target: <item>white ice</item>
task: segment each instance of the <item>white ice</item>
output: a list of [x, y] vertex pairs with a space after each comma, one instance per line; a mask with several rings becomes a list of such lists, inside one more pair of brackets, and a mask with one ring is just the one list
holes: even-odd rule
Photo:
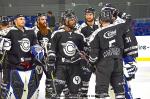
[[[150, 99], [150, 62], [138, 62], [137, 64], [138, 70], [136, 74], [136, 75], [135, 79], [130, 82], [131, 88], [132, 88], [132, 92], [134, 99], [137, 98], [146, 99]], [[94, 99], [94, 98], [90, 96], [96, 94], [95, 93], [95, 76], [93, 73], [92, 76], [90, 80], [89, 86], [89, 90], [88, 94], [90, 97], [88, 98], [90, 99]], [[39, 99], [45, 99], [45, 75], [43, 75], [40, 85]], [[14, 99], [13, 97], [12, 99]]]

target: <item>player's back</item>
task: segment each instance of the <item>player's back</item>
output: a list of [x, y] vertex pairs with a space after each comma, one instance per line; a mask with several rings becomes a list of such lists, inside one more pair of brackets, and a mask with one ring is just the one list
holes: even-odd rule
[[124, 24], [118, 24], [116, 25], [112, 24], [108, 26], [101, 29], [99, 29], [99, 31], [93, 33], [93, 35], [96, 34], [95, 37], [95, 39], [97, 39], [99, 50], [100, 56], [104, 58], [106, 57], [115, 56], [115, 57], [118, 56], [116, 57], [120, 56], [118, 57], [122, 56], [123, 51], [124, 47], [124, 41], [123, 37], [125, 32], [124, 29]]

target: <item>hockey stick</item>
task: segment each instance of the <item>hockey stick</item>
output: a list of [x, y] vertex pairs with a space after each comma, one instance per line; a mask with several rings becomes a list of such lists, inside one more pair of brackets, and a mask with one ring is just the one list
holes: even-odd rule
[[[47, 72], [47, 70], [48, 69], [44, 68], [48, 66], [40, 61], [36, 61], [38, 65], [39, 63], [40, 67], [41, 65], [46, 76], [47, 78], [49, 76]], [[53, 74], [53, 70], [51, 73], [51, 77], [53, 82], [53, 86], [55, 94], [56, 96], [57, 94], [55, 83], [55, 79]]]
[[[83, 58], [87, 63], [91, 68], [92, 66], [90, 62], [86, 57], [90, 57], [84, 52], [83, 56], [84, 54], [84, 58]], [[76, 50], [80, 53], [82, 53], [78, 48], [75, 44]], [[95, 68], [95, 67], [94, 66], [94, 68]]]
[[127, 82], [125, 75], [124, 77], [125, 83], [124, 87], [125, 89], [125, 95], [126, 99], [133, 99], [132, 92], [131, 94], [131, 89], [128, 84], [128, 80]]
[[53, 70], [51, 73], [52, 81], [53, 79], [53, 84], [55, 95], [57, 95], [57, 93], [55, 83], [53, 74]]
[[[55, 71], [51, 71], [51, 76], [53, 84], [53, 88], [54, 88], [55, 95], [57, 95], [56, 86], [55, 85], [55, 81], [53, 73]], [[50, 46], [49, 43], [45, 42], [46, 43], [42, 45], [44, 45], [45, 53], [46, 51], [46, 56], [48, 56], [48, 48], [46, 47]], [[45, 72], [46, 77], [50, 76], [47, 74], [47, 69], [48, 67], [46, 63], [48, 61], [44, 61], [45, 62], [46, 70], [43, 65], [43, 67]], [[49, 65], [54, 65], [55, 64], [51, 64]], [[55, 66], [53, 66], [53, 67], [54, 67]]]
[[5, 50], [0, 61], [0, 64], [2, 64], [4, 60], [6, 54], [6, 50]]

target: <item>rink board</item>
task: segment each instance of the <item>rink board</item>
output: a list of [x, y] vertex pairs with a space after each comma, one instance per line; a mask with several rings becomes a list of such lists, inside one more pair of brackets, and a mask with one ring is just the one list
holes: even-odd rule
[[138, 58], [135, 60], [140, 61], [150, 61], [150, 36], [136, 36], [138, 43]]

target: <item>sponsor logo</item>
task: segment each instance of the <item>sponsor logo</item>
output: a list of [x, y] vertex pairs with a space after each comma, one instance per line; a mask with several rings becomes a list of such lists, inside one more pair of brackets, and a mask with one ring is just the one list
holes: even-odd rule
[[103, 37], [107, 39], [114, 37], [116, 34], [116, 30], [112, 31], [108, 31], [104, 33]]

